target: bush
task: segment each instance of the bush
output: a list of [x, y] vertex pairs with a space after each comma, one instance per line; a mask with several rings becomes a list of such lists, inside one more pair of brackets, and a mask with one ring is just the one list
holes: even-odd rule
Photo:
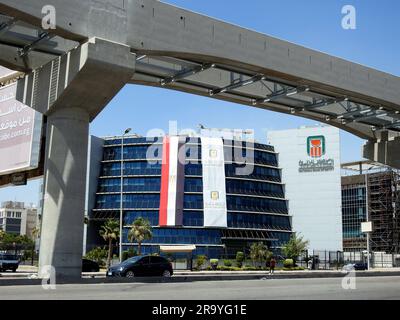
[[231, 260], [224, 260], [224, 266], [229, 267], [233, 266], [232, 265], [232, 264]]
[[253, 266], [245, 266], [243, 269], [243, 270], [248, 271], [259, 271], [259, 269]]
[[292, 267], [290, 268], [283, 268], [284, 271], [303, 271], [306, 269], [302, 267]]
[[294, 267], [294, 263], [293, 259], [288, 259], [284, 260], [283, 264], [284, 268], [292, 268]]
[[137, 256], [137, 252], [133, 249], [129, 249], [131, 250], [125, 251], [122, 253], [122, 261], [124, 261], [130, 258]]
[[219, 261], [219, 259], [210, 259], [210, 264], [213, 265], [218, 265]]
[[236, 261], [237, 267], [241, 268], [243, 264], [243, 262], [245, 258], [245, 257], [244, 253], [239, 251], [238, 253], [237, 251], [236, 257]]
[[217, 259], [210, 259], [210, 264], [213, 270], [216, 270], [218, 266], [219, 262], [219, 260]]
[[107, 250], [100, 247], [97, 247], [86, 254], [85, 258], [96, 262], [98, 263], [100, 267], [104, 267], [106, 265], [107, 255], [108, 257], [108, 252]]
[[219, 271], [240, 271], [243, 269], [236, 267], [220, 266], [216, 269]]
[[197, 270], [201, 270], [203, 266], [207, 260], [207, 257], [204, 255], [198, 255], [196, 258], [196, 268]]

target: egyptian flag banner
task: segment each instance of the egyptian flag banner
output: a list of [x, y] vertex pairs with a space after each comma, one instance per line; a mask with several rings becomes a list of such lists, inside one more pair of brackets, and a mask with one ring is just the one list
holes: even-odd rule
[[182, 226], [183, 222], [184, 183], [185, 173], [184, 163], [185, 159], [182, 159], [186, 152], [179, 152], [185, 143], [184, 137], [172, 136], [166, 136], [163, 141], [162, 169], [160, 198], [159, 221], [160, 227]]
[[202, 153], [203, 183], [204, 215], [204, 227], [218, 227], [227, 228], [227, 214], [225, 166], [224, 147], [223, 139], [219, 138], [201, 137]]

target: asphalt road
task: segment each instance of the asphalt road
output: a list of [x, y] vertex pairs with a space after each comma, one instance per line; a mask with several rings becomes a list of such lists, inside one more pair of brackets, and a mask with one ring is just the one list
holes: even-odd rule
[[244, 300], [303, 299], [308, 300], [353, 299], [400, 299], [400, 277], [371, 277], [369, 278], [356, 278], [356, 290], [343, 290], [341, 278], [325, 279], [280, 279], [236, 281], [193, 282], [185, 283], [155, 283], [151, 284], [145, 283], [123, 284], [57, 285], [55, 290], [45, 290], [40, 286], [20, 286], [0, 287], [0, 300], [14, 299], [19, 300], [40, 299], [67, 300], [73, 299], [82, 300], [92, 299], [123, 300], [129, 299], [138, 300]]

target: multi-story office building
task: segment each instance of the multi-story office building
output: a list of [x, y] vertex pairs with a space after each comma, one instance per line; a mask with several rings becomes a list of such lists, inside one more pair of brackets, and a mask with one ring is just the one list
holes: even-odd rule
[[37, 226], [37, 211], [35, 207], [31, 206], [27, 206], [22, 202], [15, 202], [9, 201], [2, 203], [0, 210], [0, 229], [8, 233], [22, 235], [26, 235], [32, 238], [32, 232]]
[[279, 161], [283, 169], [283, 181], [286, 186], [286, 197], [290, 200], [289, 213], [293, 218], [293, 231], [300, 234], [309, 241], [309, 250], [342, 251], [342, 228], [341, 195], [340, 140], [339, 129], [331, 126], [313, 126], [296, 129], [268, 132], [268, 142], [274, 146], [279, 155]]
[[370, 246], [371, 250], [377, 252], [396, 253], [400, 253], [400, 175], [398, 171], [382, 165], [368, 161], [359, 161], [361, 162], [347, 163], [342, 165], [345, 174], [342, 178], [342, 197], [343, 245], [344, 251], [362, 251], [367, 249], [367, 235], [361, 232], [361, 223], [368, 221], [372, 221], [373, 229], [370, 239]]
[[[220, 138], [200, 136], [196, 137], [172, 136], [160, 138], [128, 137], [109, 138], [103, 139], [92, 137], [90, 148], [91, 158], [89, 162], [87, 208], [89, 219], [87, 231], [87, 250], [104, 243], [98, 234], [99, 229], [106, 219], [112, 218], [119, 219], [122, 207], [124, 231], [122, 239], [124, 250], [136, 245], [129, 242], [127, 235], [131, 224], [139, 217], [147, 218], [153, 227], [153, 239], [145, 242], [143, 249], [144, 253], [158, 252], [160, 245], [196, 245], [195, 254], [205, 254], [211, 257], [218, 257], [222, 254], [233, 254], [246, 248], [252, 243], [262, 241], [272, 249], [277, 250], [288, 241], [292, 233], [290, 216], [288, 214], [288, 203], [285, 197], [285, 189], [281, 179], [281, 170], [278, 165], [278, 158], [273, 146], [258, 143], [252, 144]], [[121, 181], [124, 188], [121, 194]]]

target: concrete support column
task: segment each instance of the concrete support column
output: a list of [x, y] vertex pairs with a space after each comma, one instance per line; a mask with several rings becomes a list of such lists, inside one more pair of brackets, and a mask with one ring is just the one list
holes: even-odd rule
[[44, 276], [48, 265], [55, 268], [56, 279], [65, 278], [80, 278], [82, 265], [82, 247], [84, 223], [85, 197], [89, 124], [89, 115], [87, 111], [80, 108], [60, 108], [48, 115], [44, 189], [44, 198], [42, 228], [39, 264], [39, 276]]
[[[17, 99], [23, 103], [46, 115], [48, 122], [46, 137], [46, 151], [44, 171], [44, 199], [39, 264], [40, 268], [54, 266], [57, 279], [80, 278], [82, 261], [86, 182], [89, 124], [133, 76], [135, 71], [136, 57], [128, 46], [92, 37], [85, 43], [52, 61], [19, 80], [17, 90]], [[39, 271], [39, 276], [44, 277], [49, 273], [48, 267]]]

